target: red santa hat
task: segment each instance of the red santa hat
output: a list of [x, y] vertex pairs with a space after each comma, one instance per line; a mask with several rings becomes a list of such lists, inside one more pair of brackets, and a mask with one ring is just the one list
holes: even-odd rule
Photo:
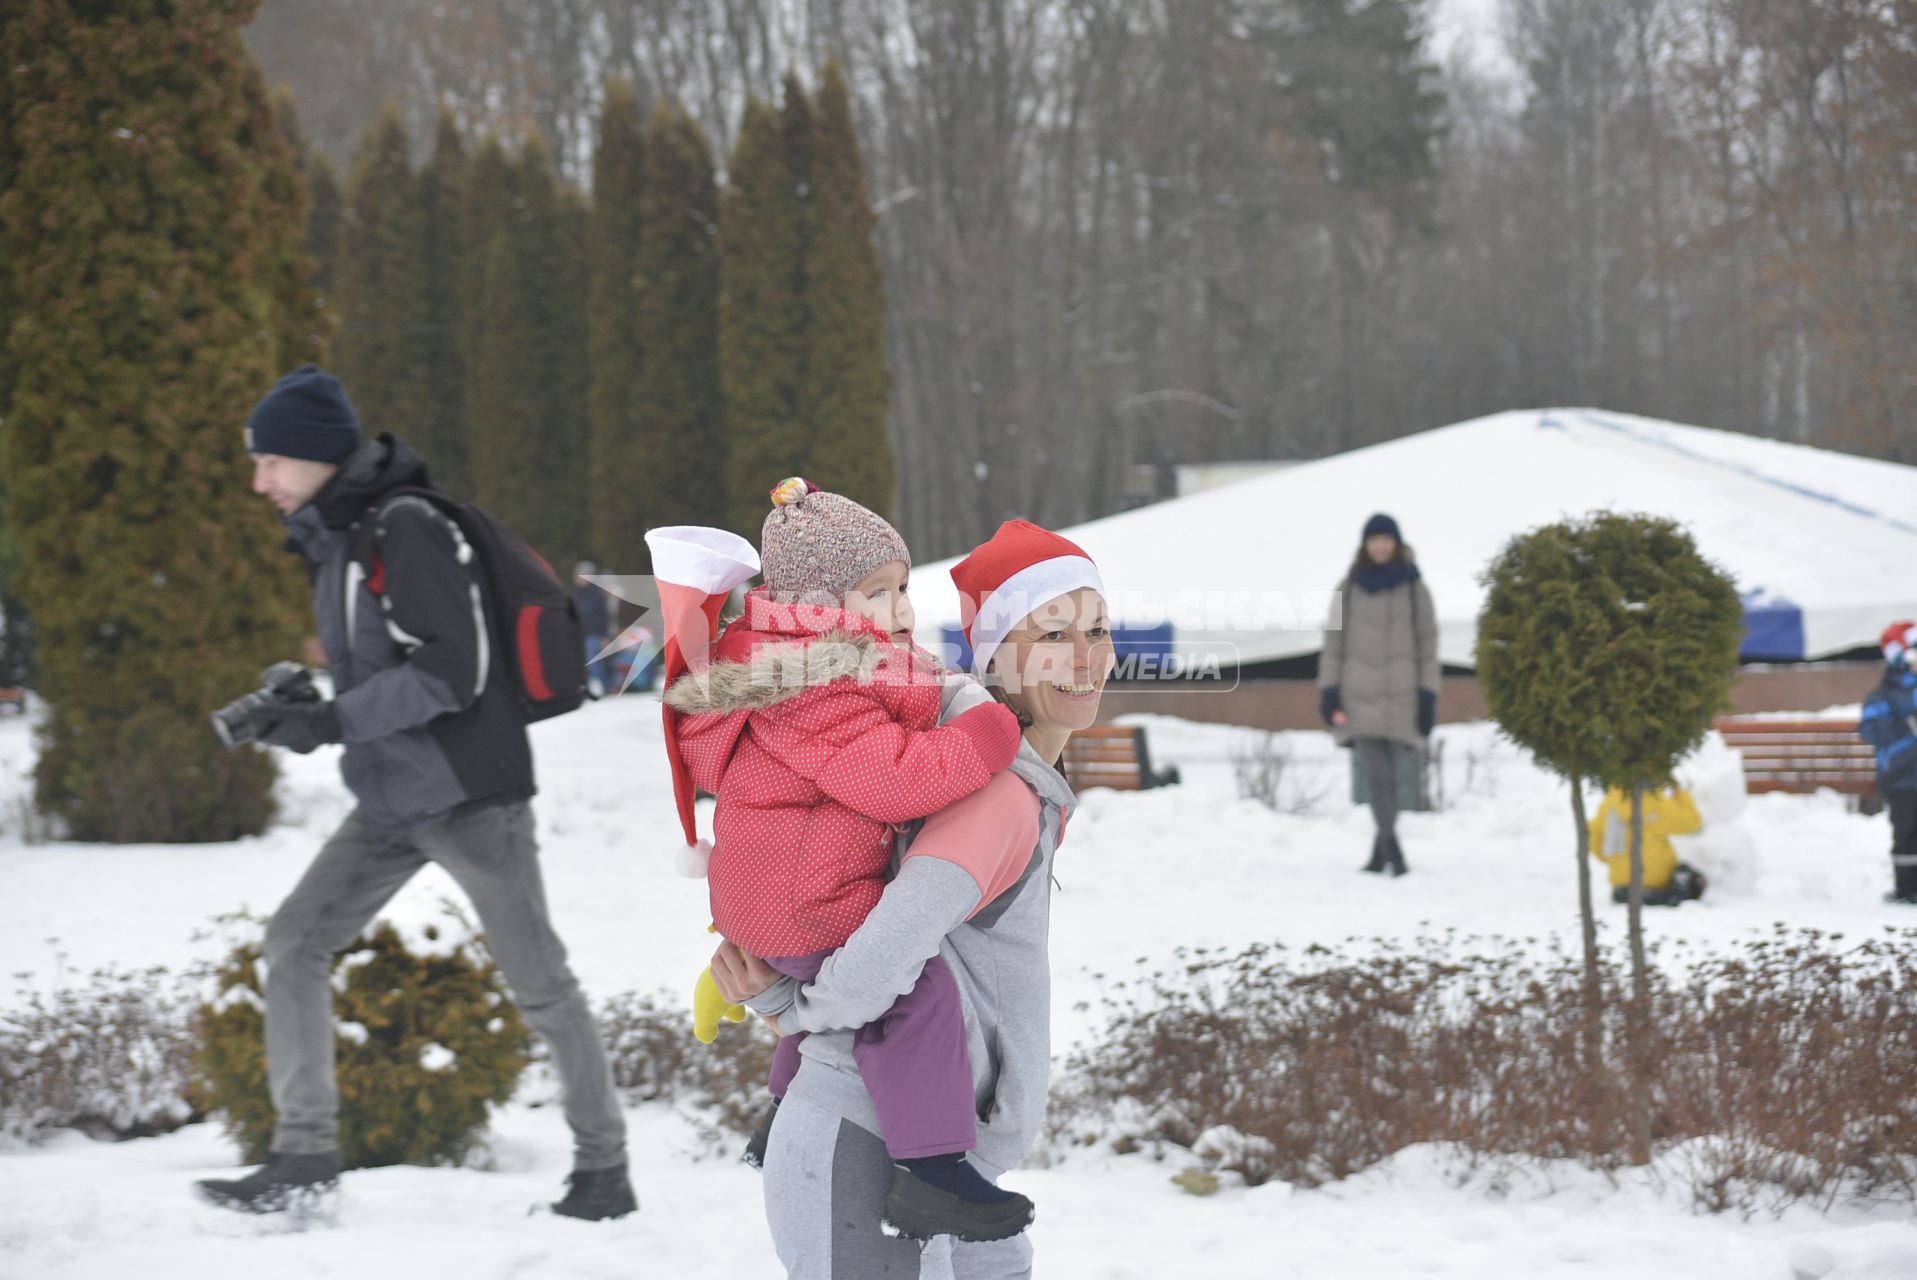
[[1887, 661], [1894, 662], [1905, 656], [1908, 651], [1917, 646], [1917, 622], [1901, 620], [1888, 625], [1880, 637], [1880, 646]]
[[[666, 688], [683, 673], [705, 669], [718, 629], [719, 614], [731, 591], [759, 573], [759, 556], [747, 540], [724, 530], [693, 526], [672, 526], [651, 530], [645, 535], [660, 596], [664, 637], [663, 664]], [[679, 869], [687, 875], [703, 875], [712, 845], [698, 837], [694, 804], [695, 789], [677, 742], [677, 712], [662, 706], [666, 749], [677, 807], [686, 843]]]
[[1066, 594], [1084, 588], [1105, 592], [1097, 566], [1079, 546], [1059, 535], [1020, 519], [1003, 523], [993, 536], [950, 570], [960, 595], [961, 621], [974, 655], [973, 670], [982, 675], [988, 670], [991, 659], [1009, 632], [1033, 611]]

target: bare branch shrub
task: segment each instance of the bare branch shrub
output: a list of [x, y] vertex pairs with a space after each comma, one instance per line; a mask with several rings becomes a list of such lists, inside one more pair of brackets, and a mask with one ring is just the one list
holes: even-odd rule
[[1293, 750], [1289, 742], [1276, 733], [1266, 733], [1250, 746], [1233, 746], [1230, 756], [1240, 798], [1252, 800], [1275, 812], [1303, 816], [1316, 812], [1329, 794], [1329, 788], [1321, 783], [1314, 787], [1302, 783], [1294, 766]]
[[737, 1026], [726, 1025], [711, 1045], [700, 1044], [692, 1035], [690, 1009], [661, 996], [626, 993], [607, 1001], [598, 1021], [611, 1061], [615, 1083], [631, 1101], [663, 1101], [709, 1113], [718, 1129], [746, 1135], [755, 1128], [771, 1098], [765, 1089], [776, 1039], [755, 1017]]
[[[1440, 1144], [1465, 1171], [1489, 1165], [1506, 1173], [1564, 1158], [1608, 1172], [1631, 1156], [1631, 1100], [1645, 1100], [1661, 1165], [1705, 1210], [1770, 1211], [1795, 1203], [1917, 1202], [1917, 931], [1903, 931], [1842, 949], [1840, 936], [1780, 929], [1773, 936], [1723, 952], [1677, 956], [1653, 969], [1647, 1017], [1655, 1048], [1640, 1058], [1629, 1053], [1630, 985], [1620, 956], [1603, 953], [1599, 1004], [1584, 996], [1582, 960], [1532, 940], [1429, 938], [1361, 950], [1256, 946], [1235, 954], [1183, 953], [1184, 968], [1116, 985], [1103, 1039], [1073, 1056], [1055, 1097], [1054, 1136], [1066, 1144], [1108, 1140], [1121, 1150], [1171, 1143], [1254, 1184], [1276, 1178], [1307, 1187], [1347, 1177], [1415, 1143]], [[1633, 1061], [1651, 1063], [1643, 1078], [1633, 1078]]]
[[187, 1098], [192, 1044], [189, 1023], [192, 1001], [169, 980], [165, 969], [153, 968], [131, 973], [109, 970], [94, 971], [86, 985], [64, 987], [49, 994], [20, 990], [20, 1007], [0, 1014], [0, 1136], [33, 1143], [55, 1129], [75, 1129], [103, 1138], [131, 1138], [168, 1132], [202, 1116]]

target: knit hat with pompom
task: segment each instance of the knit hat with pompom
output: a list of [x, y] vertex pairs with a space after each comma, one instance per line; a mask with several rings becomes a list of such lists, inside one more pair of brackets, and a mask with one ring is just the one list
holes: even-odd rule
[[886, 520], [849, 498], [822, 490], [799, 477], [784, 480], [770, 492], [774, 507], [764, 521], [760, 549], [765, 587], [780, 602], [838, 606], [855, 586], [880, 566], [895, 560], [911, 565], [910, 554], [901, 536]]

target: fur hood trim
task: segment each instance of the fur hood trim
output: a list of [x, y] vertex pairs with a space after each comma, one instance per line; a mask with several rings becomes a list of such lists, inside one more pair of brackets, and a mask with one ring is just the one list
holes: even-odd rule
[[686, 715], [760, 711], [848, 677], [871, 683], [883, 665], [911, 658], [870, 633], [832, 631], [811, 639], [760, 644], [746, 660], [716, 660], [702, 673], [686, 672], [666, 691], [665, 706]]

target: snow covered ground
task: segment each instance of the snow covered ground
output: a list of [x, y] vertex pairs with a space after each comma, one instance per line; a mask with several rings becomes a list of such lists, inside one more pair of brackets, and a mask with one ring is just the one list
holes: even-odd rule
[[[1089, 793], [1059, 859], [1054, 943], [1055, 1023], [1060, 1051], [1097, 1028], [1100, 976], [1171, 967], [1174, 948], [1405, 937], [1428, 930], [1572, 940], [1576, 921], [1568, 795], [1480, 724], [1442, 728], [1446, 811], [1406, 817], [1402, 837], [1414, 874], [1398, 883], [1356, 874], [1369, 846], [1368, 816], [1350, 806], [1344, 758], [1321, 733], [1280, 734], [1289, 814], [1237, 799], [1232, 759], [1266, 740], [1255, 732], [1148, 718], [1154, 757], [1180, 765], [1183, 785], [1146, 794]], [[64, 1134], [41, 1148], [0, 1150], [0, 1280], [258, 1277], [775, 1277], [779, 1272], [762, 1224], [757, 1175], [709, 1149], [694, 1119], [658, 1105], [630, 1111], [641, 1214], [620, 1223], [587, 1225], [524, 1214], [528, 1204], [553, 1197], [568, 1166], [567, 1134], [542, 1079], [499, 1113], [480, 1169], [374, 1169], [349, 1176], [338, 1219], [299, 1231], [222, 1214], [190, 1200], [187, 1183], [232, 1168], [234, 1153], [213, 1124], [119, 1145]], [[1038, 1275], [1056, 1280], [1371, 1276], [1851, 1278], [1917, 1276], [1917, 1228], [1905, 1214], [1795, 1210], [1776, 1220], [1701, 1217], [1653, 1172], [1612, 1182], [1567, 1165], [1536, 1184], [1452, 1186], [1433, 1152], [1412, 1150], [1363, 1175], [1310, 1192], [1273, 1184], [1196, 1199], [1169, 1183], [1180, 1163], [1081, 1151], [1012, 1179], [1039, 1202]], [[238, 909], [269, 913], [348, 805], [330, 751], [288, 761], [283, 824], [262, 838], [208, 847], [28, 845], [17, 827], [32, 745], [24, 722], [0, 722], [0, 972], [41, 990], [101, 966], [186, 965], [218, 954], [211, 918]], [[543, 788], [538, 807], [548, 893], [577, 970], [596, 1000], [627, 990], [685, 992], [710, 951], [702, 884], [673, 876], [675, 833], [653, 699], [636, 695], [534, 727]], [[1685, 852], [1713, 881], [1706, 900], [1649, 917], [1656, 932], [1711, 946], [1786, 922], [1854, 934], [1917, 921], [1879, 901], [1888, 882], [1886, 822], [1847, 813], [1836, 796], [1743, 798], [1731, 756], [1711, 746], [1686, 771], [1710, 827]], [[404, 926], [436, 918], [451, 882], [429, 869], [388, 910]]]

